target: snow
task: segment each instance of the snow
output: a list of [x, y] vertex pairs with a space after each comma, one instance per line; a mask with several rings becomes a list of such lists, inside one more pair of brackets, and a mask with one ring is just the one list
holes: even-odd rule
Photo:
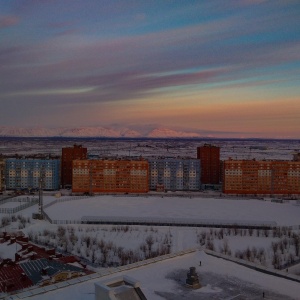
[[[192, 254], [116, 274], [110, 276], [128, 275], [140, 281], [145, 294], [150, 300], [167, 299], [177, 300], [187, 292], [186, 300], [203, 299], [229, 299], [228, 293], [232, 296], [239, 295], [244, 288], [245, 293], [256, 293], [261, 296], [262, 291], [272, 295], [272, 299], [297, 299], [299, 292], [299, 283], [294, 282], [257, 272], [224, 260], [205, 255], [202, 251]], [[85, 215], [94, 215], [106, 217], [115, 216], [171, 218], [197, 218], [221, 220], [240, 220], [275, 221], [281, 225], [294, 225], [299, 224], [300, 206], [295, 205], [295, 201], [284, 203], [275, 203], [270, 201], [217, 198], [205, 198], [205, 195], [194, 197], [168, 197], [160, 195], [134, 197], [125, 195], [105, 195], [78, 200], [74, 200], [58, 203], [46, 208], [46, 212], [54, 219], [65, 219], [80, 218]], [[206, 228], [157, 227], [150, 228], [145, 226], [131, 226], [128, 232], [116, 231], [112, 230], [113, 226], [99, 225], [73, 225], [76, 234], [88, 235], [98, 240], [113, 241], [116, 245], [131, 249], [139, 248], [139, 246], [150, 233], [158, 242], [168, 233], [172, 238], [171, 252], [175, 252], [194, 247], [200, 247], [196, 236], [204, 230], [211, 230]], [[33, 297], [34, 300], [63, 299], [68, 298], [85, 300], [94, 299], [94, 284], [100, 279], [96, 279]], [[235, 250], [244, 250], [248, 247], [266, 248], [266, 252], [271, 251], [271, 243], [278, 240], [277, 238], [265, 237], [261, 234], [258, 238], [254, 233], [253, 236], [234, 236], [226, 237], [233, 256]], [[190, 266], [196, 266], [203, 286], [200, 290], [186, 291], [175, 277], [179, 274], [186, 274]], [[45, 229], [57, 231], [57, 225], [50, 224], [46, 221], [32, 220], [31, 224], [23, 232], [41, 232]], [[24, 216], [30, 216], [33, 211], [37, 211], [37, 205], [20, 212]], [[47, 195], [43, 197], [46, 204], [58, 199], [54, 196]], [[223, 245], [224, 240], [220, 240], [214, 239], [216, 251]], [[9, 257], [7, 253], [14, 253], [14, 249], [7, 248], [2, 256]], [[293, 267], [289, 269], [289, 273], [298, 272], [299, 268]], [[201, 268], [197, 267], [201, 259], [202, 263]], [[62, 201], [71, 197], [61, 197]]]
[[[60, 134], [48, 134], [45, 130], [45, 136], [49, 138], [18, 138], [0, 137], [2, 143], [0, 144], [1, 153], [7, 155], [13, 155], [16, 153], [24, 155], [37, 154], [35, 153], [61, 155], [61, 147], [74, 146], [74, 143], [79, 143], [88, 149], [89, 154], [93, 155], [108, 156], [141, 156], [145, 157], [154, 156], [163, 156], [168, 157], [189, 156], [195, 158], [197, 152], [196, 148], [206, 143], [211, 143], [217, 146], [221, 147], [221, 160], [231, 157], [234, 159], [273, 159], [292, 160], [292, 154], [300, 150], [300, 140], [233, 140], [211, 139], [178, 139], [174, 140], [170, 139], [161, 139], [157, 140], [149, 139], [116, 139], [112, 140], [103, 138], [95, 138], [98, 136], [103, 136], [100, 131], [94, 131], [90, 131], [86, 134], [94, 136], [90, 138], [53, 138], [50, 136], [60, 136]], [[137, 132], [126, 131], [123, 127], [117, 134], [117, 129], [114, 129], [114, 135], [127, 136], [127, 132], [130, 137], [140, 134]], [[7, 130], [0, 127], [0, 134], [8, 136]], [[60, 128], [59, 131], [65, 132], [68, 128]], [[29, 136], [33, 134], [29, 132], [23, 135]], [[81, 136], [85, 135], [83, 131], [80, 131]]]
[[[155, 263], [149, 265], [103, 277], [105, 279], [111, 278], [123, 275], [127, 275], [136, 279], [141, 283], [141, 287], [148, 300], [175, 299], [182, 299], [183, 297], [188, 300], [197, 299], [232, 299], [225, 294], [231, 292], [231, 298], [239, 294], [244, 295], [248, 293], [256, 293], [256, 297], [250, 299], [256, 299], [260, 298], [264, 292], [267, 299], [279, 300], [280, 299], [299, 299], [300, 289], [299, 283], [258, 272], [230, 262], [207, 255], [201, 251]], [[48, 293], [35, 296], [30, 299], [35, 300], [49, 300], [51, 299], [62, 300], [67, 298], [75, 300], [94, 300], [94, 283], [100, 281], [100, 279], [94, 279], [83, 283], [52, 291]], [[190, 266], [195, 266], [198, 273], [202, 288], [195, 290], [190, 290], [184, 287], [184, 281]], [[183, 276], [180, 281], [172, 278], [176, 272], [181, 272]], [[162, 295], [165, 293], [174, 298], [166, 298], [158, 295]], [[199, 268], [199, 261], [203, 262]]]
[[238, 198], [236, 200], [223, 198], [216, 199], [212, 198], [198, 197], [191, 198], [185, 197], [143, 196], [136, 197], [124, 196], [105, 195], [67, 202], [58, 203], [45, 209], [46, 213], [53, 219], [58, 220], [79, 220], [84, 216], [121, 217], [158, 218], [162, 219], [167, 218], [208, 220], [212, 221], [227, 222], [241, 221], [258, 222], [275, 222], [279, 225], [300, 225], [299, 214], [300, 216], [300, 207], [294, 200], [286, 203], [277, 203], [269, 201], [253, 200], [242, 200]]
[[114, 138], [123, 137], [135, 138], [138, 137], [161, 138], [173, 138], [202, 137], [199, 133], [183, 131], [179, 130], [180, 131], [167, 128], [156, 128], [147, 133], [124, 127], [115, 128], [95, 126], [96, 127], [84, 127], [62, 128], [48, 128], [38, 127], [28, 128], [12, 127], [0, 126], [0, 136], [9, 137], [110, 137]]
[[152, 138], [190, 138], [201, 137], [200, 133], [190, 132], [177, 131], [167, 128], [155, 128], [157, 129], [153, 129], [152, 131], [148, 133], [147, 137]]
[[5, 242], [5, 243], [0, 244], [0, 258], [4, 259], [5, 258], [9, 258], [13, 260], [15, 260], [15, 253], [21, 249], [22, 247], [18, 244], [17, 243], [9, 244], [9, 242]]

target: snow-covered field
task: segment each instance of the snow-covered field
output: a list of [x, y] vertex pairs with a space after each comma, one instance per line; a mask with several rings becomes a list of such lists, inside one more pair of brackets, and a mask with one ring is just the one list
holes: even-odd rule
[[280, 225], [300, 225], [300, 205], [297, 205], [296, 201], [290, 201], [286, 203], [277, 203], [269, 201], [256, 200], [228, 199], [224, 198], [186, 197], [164, 197], [163, 195], [157, 196], [141, 196], [137, 197], [105, 195], [67, 202], [58, 203], [46, 209], [46, 213], [54, 220], [79, 220], [84, 216], [123, 217], [145, 217], [164, 218], [193, 219], [224, 221], [230, 222], [239, 221], [255, 221], [259, 222], [266, 221], [273, 221]]
[[[240, 229], [236, 230], [200, 228], [149, 226], [100, 225], [89, 225], [75, 224], [63, 225], [65, 229], [59, 229], [59, 226], [43, 221], [32, 220], [23, 230], [29, 235], [32, 241], [67, 251], [91, 261], [99, 266], [130, 263], [168, 251], [175, 252], [190, 248], [202, 247], [229, 254], [233, 257], [243, 258], [254, 262], [272, 267], [274, 255], [273, 244], [277, 242], [278, 265], [282, 265], [293, 259], [298, 259], [292, 236], [292, 232], [299, 233], [299, 223], [300, 207], [295, 200], [284, 203], [277, 203], [269, 201], [195, 197], [167, 197], [162, 195], [153, 196], [136, 197], [124, 195], [118, 196], [110, 195], [90, 197], [62, 202], [58, 202], [44, 209], [52, 220], [79, 220], [84, 216], [98, 216], [108, 218], [112, 217], [149, 218], [161, 219], [170, 218], [184, 220], [197, 219], [213, 221], [217, 223], [245, 221], [260, 223], [266, 221], [276, 222], [280, 226], [295, 226], [294, 230], [286, 229], [278, 233], [273, 231]], [[38, 210], [37, 205], [20, 212], [26, 219]], [[45, 196], [44, 199], [47, 204], [58, 199], [53, 196]], [[147, 239], [153, 239], [150, 249]], [[57, 200], [72, 199], [70, 197], [62, 197]], [[23, 228], [16, 222], [14, 228]]]
[[20, 204], [19, 202], [7, 202], [5, 203], [0, 205], [0, 208], [15, 208], [21, 205]]
[[290, 160], [294, 151], [300, 151], [300, 140], [244, 140], [200, 139], [161, 139], [157, 140], [149, 139], [129, 139], [125, 140], [119, 139], [75, 138], [10, 138], [0, 137], [1, 144], [0, 147], [0, 153], [7, 155], [12, 155], [16, 153], [26, 155], [40, 153], [61, 155], [61, 148], [73, 146], [75, 143], [81, 144], [88, 149], [89, 154], [102, 156], [142, 156], [146, 157], [153, 156], [163, 156], [170, 157], [185, 156], [196, 157], [196, 148], [206, 143], [210, 143], [221, 147], [221, 159], [228, 159], [229, 156], [235, 159], [250, 159], [254, 158], [259, 159], [277, 159]]
[[[227, 261], [206, 255], [204, 252], [200, 251], [142, 267], [104, 277], [103, 279], [126, 275], [136, 279], [141, 283], [141, 287], [148, 300], [177, 300], [184, 299], [188, 300], [227, 299], [261, 299], [264, 292], [265, 299], [280, 300], [284, 300], [299, 299], [300, 291], [300, 285], [299, 283], [261, 273]], [[95, 294], [94, 282], [100, 282], [100, 278], [86, 282], [53, 291], [46, 294], [42, 294], [31, 298], [33, 300], [64, 300], [67, 298], [75, 300], [94, 300]], [[184, 286], [187, 272], [191, 266], [195, 266], [198, 273], [202, 288], [196, 290], [192, 290]], [[199, 267], [199, 261], [203, 263]]]
[[[78, 224], [61, 226], [50, 224], [46, 221], [34, 220], [23, 224], [17, 219], [4, 230], [18, 230], [23, 225], [23, 230], [34, 242], [61, 249], [93, 262], [95, 268], [110, 265], [123, 265], [157, 255], [158, 251], [177, 252], [185, 249], [205, 247], [209, 249], [212, 244], [215, 251], [229, 254], [235, 258], [238, 252], [246, 260], [248, 248], [250, 261], [271, 267], [274, 256], [274, 244], [277, 243], [276, 254], [281, 265], [291, 258], [298, 259], [292, 237], [288, 237], [289, 231], [281, 232], [281, 236], [274, 236], [275, 232], [271, 231], [227, 230], [205, 228], [130, 226], [106, 225], [82, 225]], [[167, 197], [163, 194], [150, 196], [134, 197], [125, 195], [117, 196], [110, 195], [90, 197], [84, 199], [59, 202], [45, 209], [48, 215], [53, 219], [79, 219], [83, 216], [125, 217], [186, 218], [197, 218], [209, 220], [230, 221], [275, 221], [279, 226], [299, 225], [300, 207], [294, 200], [284, 203], [276, 203], [269, 201], [237, 199], [194, 197]], [[172, 260], [126, 272], [124, 273], [140, 280], [149, 299], [180, 299], [185, 295], [187, 300], [200, 299], [229, 299], [240, 294], [257, 300], [264, 290], [273, 299], [299, 299], [299, 284], [253, 271], [222, 260], [207, 256], [201, 253]], [[63, 299], [68, 296], [74, 299], [93, 299], [94, 293], [93, 281], [73, 286], [69, 289], [61, 290], [38, 296], [32, 299]], [[203, 266], [199, 270], [203, 288], [197, 291], [185, 290], [182, 284], [189, 266], [196, 266], [201, 259]], [[17, 213], [27, 219], [34, 213], [39, 208], [35, 205]], [[58, 199], [66, 199], [71, 197], [56, 198], [45, 194], [43, 203], [49, 203]], [[300, 273], [299, 267], [292, 267], [289, 272], [296, 274]], [[293, 232], [299, 235], [299, 230], [293, 230]]]

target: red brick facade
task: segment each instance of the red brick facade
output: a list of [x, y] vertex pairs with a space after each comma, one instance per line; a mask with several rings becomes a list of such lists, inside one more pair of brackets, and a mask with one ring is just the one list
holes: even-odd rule
[[67, 186], [71, 186], [72, 184], [72, 161], [76, 159], [86, 159], [87, 157], [87, 148], [84, 148], [80, 145], [75, 145], [72, 147], [62, 148], [61, 167], [61, 182], [63, 189]]
[[209, 144], [205, 144], [205, 145], [201, 147], [197, 147], [197, 158], [200, 159], [201, 163], [201, 184], [219, 184], [220, 180], [220, 147], [214, 146]]
[[148, 161], [142, 160], [73, 160], [73, 181], [72, 192], [87, 193], [117, 193], [146, 193], [149, 191], [148, 182], [148, 172], [149, 166]]
[[289, 195], [296, 194], [300, 194], [300, 162], [294, 161], [267, 161], [245, 160], [224, 160], [223, 181], [223, 192], [231, 194], [285, 194]]

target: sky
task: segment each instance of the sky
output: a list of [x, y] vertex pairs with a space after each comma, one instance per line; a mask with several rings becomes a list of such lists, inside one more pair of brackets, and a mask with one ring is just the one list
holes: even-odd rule
[[205, 136], [232, 137], [300, 138], [300, 0], [294, 0], [202, 0], [151, 0], [8, 0], [0, 2], [0, 99], [1, 111], [0, 126], [39, 127], [55, 128], [59, 127], [116, 126], [136, 129], [149, 126], [178, 129], [201, 133]]

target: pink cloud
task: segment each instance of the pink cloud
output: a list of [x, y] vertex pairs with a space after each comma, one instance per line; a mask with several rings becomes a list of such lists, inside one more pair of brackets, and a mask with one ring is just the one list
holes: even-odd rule
[[6, 15], [8, 16], [0, 16], [0, 29], [13, 26], [19, 23], [19, 18], [16, 16], [10, 15]]

